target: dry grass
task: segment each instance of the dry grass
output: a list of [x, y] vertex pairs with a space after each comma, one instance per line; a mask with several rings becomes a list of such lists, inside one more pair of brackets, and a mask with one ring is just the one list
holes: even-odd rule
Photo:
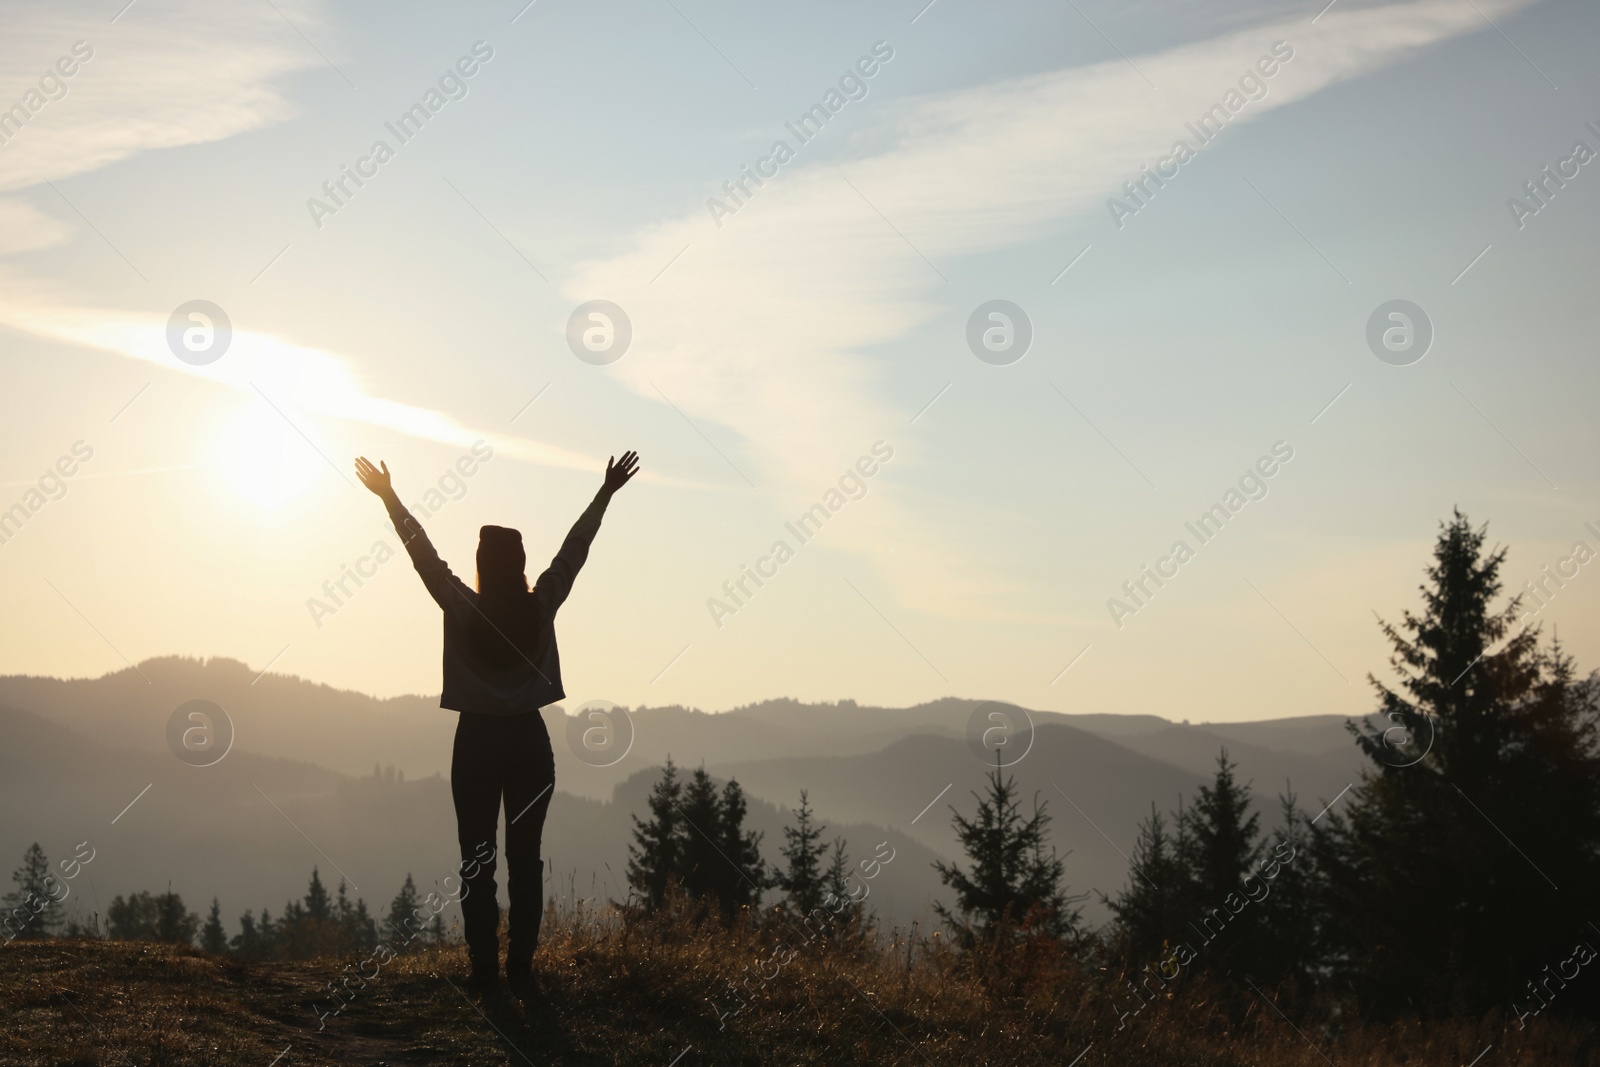
[[[310, 1064], [670, 1064], [689, 1048], [678, 1067], [745, 1064], [1034, 1065], [1124, 1066], [1275, 1067], [1462, 1066], [1493, 1045], [1479, 1067], [1596, 1063], [1595, 1023], [1536, 1024], [1521, 1032], [1497, 1019], [1296, 1029], [1257, 995], [1238, 996], [1186, 976], [1119, 1032], [1107, 975], [1085, 975], [1050, 944], [1034, 944], [1006, 959], [952, 952], [937, 938], [857, 934], [805, 944], [802, 928], [785, 921], [707, 927], [683, 917], [629, 925], [611, 912], [579, 911], [552, 918], [539, 957], [546, 998], [524, 1004], [505, 992], [481, 996], [464, 988], [465, 956], [459, 948], [431, 949], [395, 960], [320, 1031], [312, 1003], [330, 1004], [324, 986], [355, 959], [253, 964], [155, 944], [93, 941], [19, 942], [0, 948], [0, 1062], [7, 1064], [245, 1065], [289, 1067]], [[736, 1007], [728, 983], [744, 983], [747, 1007], [719, 1022], [717, 1011]]]

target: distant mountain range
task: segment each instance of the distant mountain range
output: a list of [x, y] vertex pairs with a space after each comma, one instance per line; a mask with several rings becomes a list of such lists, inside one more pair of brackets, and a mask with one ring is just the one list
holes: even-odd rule
[[[230, 929], [244, 908], [272, 908], [302, 894], [313, 864], [335, 885], [342, 871], [373, 908], [385, 907], [408, 871], [425, 887], [452, 872], [455, 828], [447, 776], [455, 717], [430, 697], [375, 698], [283, 675], [261, 675], [235, 660], [168, 657], [93, 679], [0, 676], [0, 866], [16, 862], [34, 839], [55, 859], [86, 839], [98, 851], [73, 905], [102, 915], [113, 894], [173, 886], [196, 911], [218, 895]], [[632, 822], [665, 760], [739, 780], [751, 798], [749, 826], [764, 833], [764, 854], [776, 863], [783, 827], [804, 788], [820, 818], [862, 858], [881, 840], [896, 848], [895, 859], [874, 882], [871, 902], [886, 921], [926, 920], [941, 891], [932, 860], [959, 858], [950, 807], [970, 816], [988, 770], [968, 741], [968, 721], [981, 700], [949, 698], [905, 709], [772, 700], [718, 714], [680, 707], [630, 709], [633, 746], [613, 767], [596, 768], [576, 758], [559, 709], [545, 709], [557, 758], [557, 785], [544, 840], [552, 892], [622, 899]], [[1323, 716], [1246, 723], [1189, 725], [1151, 716], [1077, 715], [1033, 711], [1033, 747], [1007, 772], [1048, 807], [1072, 891], [1114, 892], [1123, 885], [1138, 823], [1152, 806], [1169, 811], [1210, 777], [1223, 746], [1257, 790], [1264, 827], [1276, 824], [1278, 795], [1288, 782], [1313, 815], [1358, 776], [1362, 761], [1341, 717]], [[235, 728], [234, 748], [214, 767], [189, 767], [167, 750], [166, 729], [174, 709], [192, 699], [210, 700], [225, 709]], [[1106, 911], [1092, 900], [1085, 913], [1099, 921]]]

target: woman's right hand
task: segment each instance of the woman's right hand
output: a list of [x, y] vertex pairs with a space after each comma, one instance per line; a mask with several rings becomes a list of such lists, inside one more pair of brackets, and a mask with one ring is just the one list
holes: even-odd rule
[[609, 459], [604, 477], [603, 492], [613, 494], [622, 488], [638, 471], [639, 458], [636, 452], [629, 450], [618, 461], [613, 457]]

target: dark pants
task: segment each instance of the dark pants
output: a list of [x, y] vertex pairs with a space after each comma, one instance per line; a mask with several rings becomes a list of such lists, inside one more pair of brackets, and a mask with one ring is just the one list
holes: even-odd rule
[[543, 910], [541, 835], [554, 787], [554, 762], [550, 739], [539, 711], [512, 716], [461, 712], [455, 737], [451, 770], [451, 785], [457, 818], [464, 888], [461, 904], [465, 936], [474, 972], [495, 973], [498, 969], [498, 906], [495, 877], [498, 853], [494, 849], [502, 797], [508, 818], [505, 849], [509, 904], [507, 973], [527, 970], [536, 949]]

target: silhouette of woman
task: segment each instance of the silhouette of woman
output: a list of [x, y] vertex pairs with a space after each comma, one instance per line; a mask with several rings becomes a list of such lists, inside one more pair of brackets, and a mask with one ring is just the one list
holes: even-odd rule
[[463, 887], [460, 899], [473, 983], [488, 986], [496, 981], [499, 969], [495, 842], [502, 798], [508, 818], [505, 850], [509, 904], [506, 976], [515, 984], [529, 984], [543, 910], [541, 834], [554, 786], [553, 751], [540, 709], [565, 697], [553, 621], [587, 555], [610, 498], [638, 472], [638, 454], [630, 451], [608, 461], [603, 484], [531, 590], [528, 586], [521, 535], [517, 530], [488, 525], [481, 527], [477, 556], [477, 590], [471, 589], [451, 572], [393, 489], [386, 463], [376, 468], [364, 456], [355, 462], [361, 483], [381, 499], [424, 584], [444, 614], [442, 707], [459, 712], [451, 765], [451, 787], [457, 819]]

